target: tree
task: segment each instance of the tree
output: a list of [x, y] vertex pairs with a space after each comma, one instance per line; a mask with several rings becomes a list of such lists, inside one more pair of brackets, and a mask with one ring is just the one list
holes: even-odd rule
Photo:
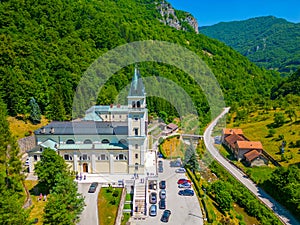
[[232, 204], [233, 201], [231, 196], [229, 192], [224, 190], [221, 190], [220, 192], [216, 194], [215, 199], [217, 203], [222, 211], [230, 211]]
[[293, 120], [292, 118], [294, 117], [296, 121], [297, 117], [295, 109], [291, 108], [290, 108], [286, 110], [285, 113], [285, 115], [286, 113], [292, 123]]
[[79, 220], [79, 216], [83, 210], [85, 204], [82, 195], [77, 193], [77, 184], [73, 180], [72, 176], [65, 174], [59, 174], [56, 179], [57, 183], [51, 192], [51, 194], [45, 207], [43, 216], [44, 220], [44, 224], [48, 225], [57, 224], [67, 224], [65, 225], [76, 224]]
[[199, 165], [196, 153], [194, 148], [192, 144], [191, 142], [191, 144], [187, 149], [185, 152], [185, 155], [183, 164], [186, 168], [187, 167], [193, 171], [193, 172], [198, 171], [200, 170]]
[[283, 113], [282, 112], [278, 112], [274, 114], [274, 123], [273, 123], [275, 127], [279, 127], [283, 125], [285, 121], [285, 117]]
[[52, 190], [52, 189], [55, 185], [57, 181], [57, 176], [61, 174], [68, 174], [67, 165], [62, 157], [58, 155], [55, 151], [49, 148], [47, 148], [43, 151], [41, 159], [36, 165], [35, 168], [35, 173], [37, 174], [39, 182], [44, 185], [47, 189], [48, 190]]
[[41, 113], [40, 108], [36, 101], [33, 97], [31, 97], [29, 102], [30, 104], [31, 111], [30, 112], [30, 120], [31, 120], [33, 124], [37, 124], [41, 122]]

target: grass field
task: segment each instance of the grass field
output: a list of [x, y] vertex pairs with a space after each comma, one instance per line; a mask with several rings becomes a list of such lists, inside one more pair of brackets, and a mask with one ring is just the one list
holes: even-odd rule
[[[117, 215], [118, 208], [120, 201], [122, 190], [121, 188], [101, 188], [98, 195], [98, 215], [100, 223], [100, 225], [112, 225], [115, 223], [115, 219]], [[113, 193], [118, 193], [116, 197], [113, 196]]]
[[168, 158], [176, 158], [180, 157], [183, 158], [184, 156], [186, 147], [185, 146], [179, 138], [179, 135], [178, 137], [174, 137], [166, 139], [165, 138], [163, 145], [162, 143], [162, 148], [163, 148]]
[[[37, 187], [38, 181], [26, 180], [24, 181], [25, 185], [28, 190], [29, 190], [32, 202], [32, 204], [30, 212], [29, 217], [30, 220], [34, 220], [36, 217], [38, 220], [38, 225], [42, 225], [43, 223], [43, 218], [42, 220], [43, 215], [43, 211], [46, 204], [46, 201], [38, 201], [38, 196], [40, 192]], [[49, 196], [50, 195], [47, 195], [47, 199]]]
[[41, 123], [36, 125], [32, 124], [29, 120], [23, 119], [25, 120], [19, 119], [18, 119], [15, 117], [8, 117], [8, 121], [9, 123], [10, 129], [14, 137], [18, 139], [21, 138], [25, 137], [27, 135], [31, 135], [35, 130], [44, 126], [48, 124], [50, 122], [44, 117], [42, 117], [41, 122]]
[[[253, 141], [261, 141], [265, 150], [275, 159], [280, 162], [281, 165], [286, 166], [290, 164], [300, 163], [300, 148], [293, 148], [289, 146], [292, 141], [294, 143], [298, 140], [300, 140], [300, 120], [296, 121], [290, 121], [286, 115], [285, 122], [282, 127], [274, 128], [275, 133], [272, 137], [268, 137], [269, 132], [270, 128], [269, 127], [274, 121], [274, 112], [280, 112], [284, 113], [284, 111], [276, 111], [269, 111], [268, 113], [264, 113], [261, 111], [256, 112], [249, 115], [247, 120], [239, 122], [239, 124], [233, 123], [227, 124], [227, 127], [237, 127], [242, 129], [246, 137]], [[280, 136], [283, 135], [284, 139], [287, 143], [284, 155], [286, 159], [282, 161], [282, 157], [280, 153], [280, 149], [282, 142]], [[298, 118], [300, 117], [300, 113], [298, 112]]]

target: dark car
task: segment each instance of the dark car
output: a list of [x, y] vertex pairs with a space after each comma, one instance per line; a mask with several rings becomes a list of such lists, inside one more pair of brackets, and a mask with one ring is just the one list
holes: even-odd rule
[[159, 160], [158, 163], [159, 168], [161, 166], [162, 168], [163, 164], [163, 161]]
[[149, 211], [149, 215], [152, 216], [156, 216], [157, 214], [157, 206], [153, 204], [153, 205], [150, 206]]
[[162, 180], [163, 181], [160, 181], [159, 185], [160, 189], [166, 189], [166, 181]]
[[98, 184], [97, 182], [93, 182], [90, 186], [88, 192], [90, 193], [94, 193], [96, 191]]
[[151, 192], [149, 198], [150, 205], [151, 204], [156, 204], [157, 202], [157, 194], [155, 192]]
[[164, 222], [168, 222], [169, 220], [170, 214], [171, 216], [171, 211], [169, 210], [164, 210], [163, 215], [162, 213], [161, 221]]
[[187, 196], [194, 196], [194, 191], [190, 189], [183, 189], [185, 190], [181, 190], [177, 193], [180, 195]]
[[156, 190], [157, 188], [157, 182], [155, 181], [149, 181], [149, 189], [152, 190]]
[[181, 184], [186, 183], [186, 182], [191, 183], [191, 181], [184, 178], [182, 178], [178, 180], [177, 184]]
[[161, 199], [159, 202], [159, 209], [165, 209], [166, 207], [166, 203], [165, 199]]

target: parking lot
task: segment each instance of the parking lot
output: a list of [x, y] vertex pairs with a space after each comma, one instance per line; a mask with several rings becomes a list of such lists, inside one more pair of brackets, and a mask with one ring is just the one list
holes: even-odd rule
[[[175, 173], [176, 167], [170, 167], [170, 161], [164, 159], [163, 164], [163, 173], [159, 173], [159, 181], [164, 180], [166, 181], [166, 209], [171, 210], [171, 215], [168, 224], [179, 225], [194, 225], [198, 224], [202, 225], [203, 221], [202, 214], [196, 194], [193, 196], [182, 196], [178, 195], [179, 190], [177, 183], [178, 179], [183, 178], [187, 178], [184, 173], [179, 174]], [[157, 204], [157, 215], [153, 217], [149, 216], [144, 220], [140, 221], [134, 221], [134, 224], [148, 225], [157, 224], [166, 224], [160, 221], [162, 215], [163, 209], [159, 209], [158, 203], [159, 199], [159, 185], [157, 185], [157, 193], [158, 199]], [[147, 212], [150, 206], [148, 203]]]

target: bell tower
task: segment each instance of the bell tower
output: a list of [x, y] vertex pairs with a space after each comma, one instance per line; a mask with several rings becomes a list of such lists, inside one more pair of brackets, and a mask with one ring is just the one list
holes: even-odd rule
[[136, 66], [129, 93], [127, 99], [128, 97], [128, 137], [129, 159], [129, 166], [128, 170], [130, 174], [144, 174], [145, 159], [145, 155], [147, 150], [147, 132], [148, 116], [148, 112], [146, 106], [146, 97], [145, 88], [138, 69]]

